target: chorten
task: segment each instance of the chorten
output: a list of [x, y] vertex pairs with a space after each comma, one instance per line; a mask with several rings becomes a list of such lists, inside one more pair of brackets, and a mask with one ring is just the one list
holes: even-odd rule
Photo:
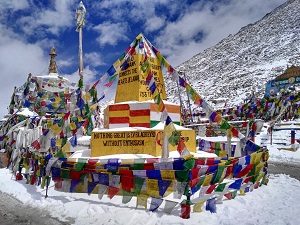
[[[165, 101], [167, 98], [165, 88], [165, 84], [163, 78], [162, 57], [152, 45], [142, 34], [139, 34], [129, 47], [124, 58], [116, 62], [108, 71], [109, 76], [118, 76], [118, 82], [114, 104], [108, 105], [104, 111], [104, 129], [94, 130], [92, 135], [91, 144], [91, 156], [98, 156], [116, 154], [148, 154], [154, 156], [162, 155], [163, 135], [165, 116], [167, 114], [175, 125], [177, 130], [185, 140], [186, 145], [190, 151], [195, 152], [195, 132], [191, 129], [186, 128], [179, 126], [181, 124], [180, 105]], [[169, 150], [176, 150], [176, 146], [169, 146]], [[149, 86], [149, 74], [153, 84]]]

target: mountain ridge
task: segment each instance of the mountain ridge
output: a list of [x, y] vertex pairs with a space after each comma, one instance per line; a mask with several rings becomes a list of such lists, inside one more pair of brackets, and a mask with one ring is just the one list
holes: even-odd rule
[[[300, 0], [289, 0], [272, 11], [256, 22], [243, 27], [235, 34], [228, 36], [215, 45], [194, 56], [177, 67], [176, 69], [185, 73], [188, 81], [199, 94], [209, 101], [218, 98], [224, 98], [228, 99], [227, 105], [238, 104], [255, 90], [259, 96], [263, 95], [265, 86], [264, 85], [267, 81], [274, 78], [282, 73], [286, 69], [287, 65], [300, 65], [300, 39], [296, 37], [300, 36]], [[168, 91], [169, 101], [178, 102], [177, 89], [173, 81], [168, 77], [165, 84], [169, 87]]]

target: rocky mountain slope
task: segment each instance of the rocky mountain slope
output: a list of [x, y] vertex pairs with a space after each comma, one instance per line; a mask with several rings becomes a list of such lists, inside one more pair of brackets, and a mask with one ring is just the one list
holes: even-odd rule
[[[238, 33], [234, 35], [230, 35], [214, 46], [196, 55], [181, 65], [176, 69], [185, 72], [188, 81], [196, 90], [203, 97], [208, 100], [219, 98], [227, 98], [229, 105], [236, 104], [244, 99], [252, 90], [256, 90], [260, 95], [263, 95], [266, 81], [272, 79], [283, 72], [289, 65], [300, 65], [300, 0], [289, 0], [265, 16], [254, 24], [250, 24], [240, 29]], [[166, 79], [166, 85], [173, 88], [168, 88], [168, 95], [171, 101], [175, 101], [177, 89], [171, 79]]]

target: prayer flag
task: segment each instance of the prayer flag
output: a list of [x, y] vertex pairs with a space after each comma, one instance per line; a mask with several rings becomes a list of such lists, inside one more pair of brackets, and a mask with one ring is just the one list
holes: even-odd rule
[[206, 200], [202, 200], [194, 204], [193, 208], [193, 212], [202, 212], [202, 206], [204, 205], [205, 201]]
[[138, 195], [137, 198], [137, 202], [136, 207], [141, 206], [145, 208], [146, 210], [147, 208], [147, 202], [148, 196], [146, 195]]
[[105, 185], [99, 184], [98, 197], [100, 199], [100, 201], [106, 192], [108, 187]]
[[162, 204], [163, 200], [164, 199], [154, 198], [152, 197], [150, 205], [149, 211], [153, 211], [152, 212], [158, 209], [161, 204]]
[[206, 210], [211, 212], [212, 213], [216, 213], [216, 198], [211, 198], [213, 199], [208, 199], [206, 203]]
[[171, 201], [169, 200], [165, 200], [165, 205], [163, 211], [168, 214], [170, 214], [174, 208], [175, 208], [178, 203], [178, 202]]

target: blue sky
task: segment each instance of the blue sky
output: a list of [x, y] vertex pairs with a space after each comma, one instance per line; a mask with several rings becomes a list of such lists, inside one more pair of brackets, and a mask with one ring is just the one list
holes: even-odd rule
[[[286, 0], [269, 0], [265, 1], [257, 0], [161, 0], [83, 0], [87, 10], [86, 26], [84, 28], [84, 61], [85, 69], [84, 74], [86, 82], [91, 82], [99, 78], [124, 51], [134, 38], [141, 32], [157, 47], [174, 67], [190, 58], [194, 55], [214, 45], [230, 34], [235, 34], [242, 27], [258, 20], [284, 2]], [[65, 75], [74, 81], [78, 79], [77, 71], [78, 65], [77, 55], [78, 47], [78, 34], [75, 30], [75, 12], [80, 0], [0, 0], [0, 75], [1, 79], [0, 86], [0, 115], [4, 115], [14, 86], [19, 86], [24, 83], [29, 72], [35, 75], [46, 75], [48, 70], [49, 51], [52, 46], [56, 47], [58, 56], [57, 58], [60, 75]]]

